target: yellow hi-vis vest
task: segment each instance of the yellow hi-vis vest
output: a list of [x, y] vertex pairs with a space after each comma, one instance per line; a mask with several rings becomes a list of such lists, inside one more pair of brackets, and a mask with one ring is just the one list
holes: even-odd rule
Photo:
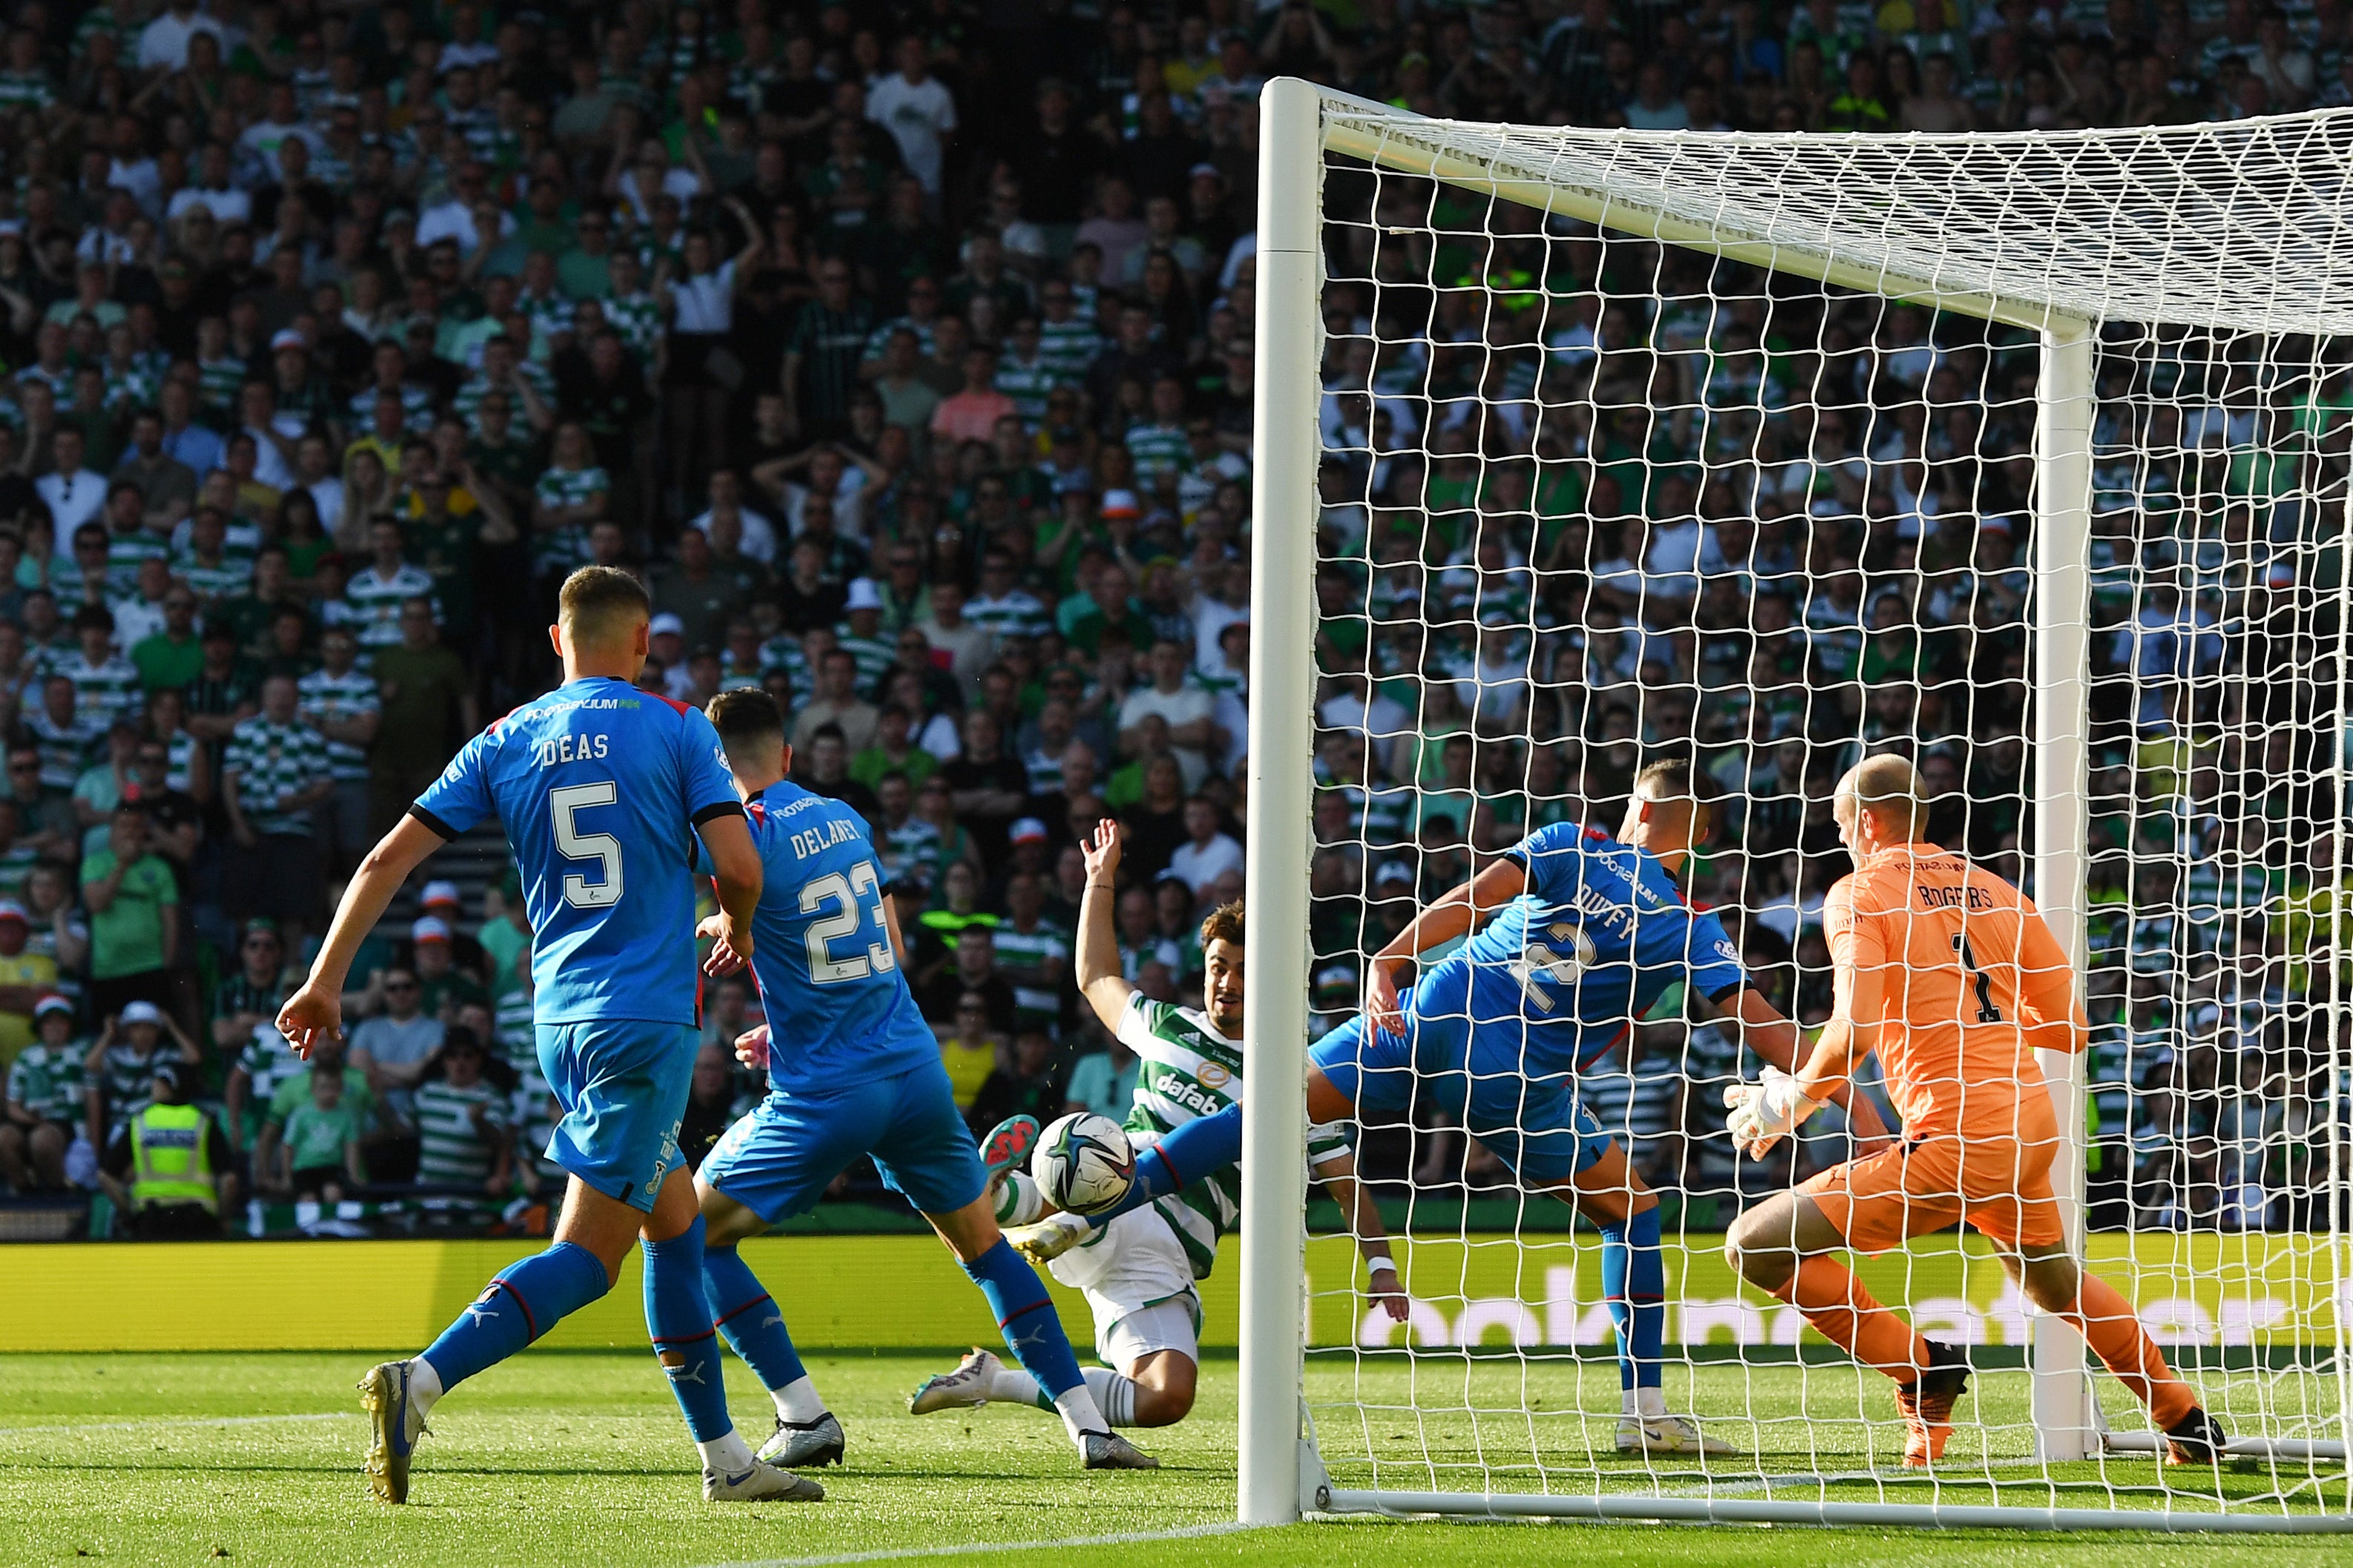
[[217, 1212], [216, 1190], [209, 1162], [205, 1113], [193, 1105], [151, 1104], [134, 1115], [130, 1123], [133, 1165], [132, 1199], [137, 1207], [195, 1203], [210, 1212]]

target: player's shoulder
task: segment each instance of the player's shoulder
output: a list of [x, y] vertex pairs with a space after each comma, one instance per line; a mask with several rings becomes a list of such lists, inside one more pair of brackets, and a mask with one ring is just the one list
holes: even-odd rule
[[1571, 819], [1539, 826], [1522, 838], [1514, 852], [1524, 859], [1543, 858], [1549, 861], [1570, 858], [1580, 858], [1626, 848], [1600, 828], [1587, 826]]

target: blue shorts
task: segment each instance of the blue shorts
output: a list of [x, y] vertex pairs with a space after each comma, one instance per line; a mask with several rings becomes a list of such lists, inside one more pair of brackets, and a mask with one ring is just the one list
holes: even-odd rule
[[1372, 1030], [1361, 1015], [1338, 1027], [1311, 1047], [1310, 1060], [1355, 1106], [1361, 1122], [1402, 1121], [1414, 1103], [1452, 1116], [1531, 1187], [1558, 1185], [1594, 1164], [1611, 1147], [1611, 1138], [1577, 1099], [1569, 1080], [1557, 1077], [1530, 1078], [1499, 1057], [1474, 1060], [1472, 1026], [1461, 1017], [1420, 1018], [1409, 1011], [1404, 1016], [1405, 1036]]
[[926, 1215], [946, 1215], [964, 1208], [983, 1194], [987, 1176], [973, 1136], [957, 1108], [945, 1067], [935, 1058], [893, 1075], [816, 1093], [773, 1089], [755, 1110], [729, 1127], [707, 1156], [699, 1173], [709, 1184], [772, 1224], [812, 1209], [836, 1176], [860, 1158], [871, 1155], [885, 1184]]
[[537, 1026], [536, 1045], [541, 1070], [565, 1112], [550, 1137], [545, 1154], [591, 1188], [650, 1214], [667, 1173], [680, 1163], [677, 1137], [690, 1093], [700, 1034], [691, 1026], [628, 1019], [603, 1019]]

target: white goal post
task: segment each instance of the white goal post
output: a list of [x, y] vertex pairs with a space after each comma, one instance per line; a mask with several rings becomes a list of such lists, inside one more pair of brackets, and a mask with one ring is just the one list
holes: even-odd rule
[[[2250, 1465], [2285, 1468], [2259, 1485], [2182, 1494], [2149, 1483], [2152, 1433], [2106, 1430], [2085, 1345], [2057, 1321], [2031, 1313], [2021, 1449], [1966, 1474], [1910, 1481], [1868, 1465], [1637, 1465], [1495, 1462], [1481, 1427], [1551, 1395], [1548, 1377], [1577, 1384], [1576, 1357], [1537, 1358], [1558, 1336], [1506, 1325], [1506, 1356], [1484, 1362], [1469, 1330], [1444, 1360], [1469, 1486], [1398, 1486], [1339, 1484], [1311, 1416], [1310, 1305], [1335, 1282], [1309, 1279], [1303, 1089], [1315, 976], [1310, 889], [1317, 739], [1319, 520], [1324, 512], [1326, 223], [1342, 220], [1382, 233], [1379, 211], [1325, 212], [1325, 179], [1336, 166], [1512, 204], [1579, 233], [1632, 237], [1816, 287], [1822, 297], [1874, 296], [2034, 335], [2026, 755], [2020, 826], [2036, 900], [2084, 977], [2093, 890], [2094, 518], [2103, 330], [2210, 334], [2267, 374], [2270, 344], [2291, 342], [2316, 367], [2331, 341], [2353, 337], [2353, 110], [2167, 129], [1902, 137], [1617, 132], [1436, 121], [1283, 77], [1261, 95], [1247, 860], [1250, 1090], [1244, 1110], [1238, 1514], [1249, 1525], [1343, 1512], [1842, 1524], [2313, 1531], [2353, 1530], [2353, 1490], [2343, 1464], [2353, 1432], [2353, 1237], [2348, 1237], [2343, 966], [2323, 960], [2304, 975], [2332, 1083], [2302, 1135], [2320, 1158], [2304, 1179], [2296, 1247], [2282, 1253], [2320, 1329], [2267, 1375], [2261, 1344], [2240, 1336], [2256, 1371], [2232, 1449]], [[2066, 1147], [2054, 1168], [2073, 1246], [2085, 1246], [2086, 1058], [2042, 1053]], [[1427, 1476], [1441, 1474], [1409, 1327], [1398, 1426], [1419, 1434]], [[2338, 737], [2308, 791], [2346, 830], [2346, 743]], [[2348, 589], [2340, 511], [2334, 582], [2335, 685], [2345, 692]], [[2328, 952], [2346, 908], [2343, 856], [2314, 898]], [[1491, 1371], [1516, 1393], [1461, 1394]]]

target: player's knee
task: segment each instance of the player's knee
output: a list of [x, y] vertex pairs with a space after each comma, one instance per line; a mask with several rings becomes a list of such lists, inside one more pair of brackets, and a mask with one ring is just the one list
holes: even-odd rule
[[15, 1124], [0, 1123], [0, 1156], [20, 1159], [26, 1146], [25, 1131]]
[[56, 1125], [45, 1123], [32, 1131], [29, 1136], [29, 1148], [37, 1158], [61, 1158], [66, 1152], [67, 1142], [63, 1133]]
[[1765, 1208], [1744, 1212], [1727, 1229], [1724, 1249], [1727, 1263], [1737, 1276], [1761, 1288], [1771, 1289], [1782, 1284], [1793, 1270], [1796, 1259], [1786, 1237], [1774, 1236]]
[[1196, 1401], [1198, 1371], [1194, 1363], [1173, 1355], [1163, 1357], [1148, 1380], [1137, 1380], [1134, 1419], [1139, 1426], [1159, 1426], [1176, 1423], [1188, 1415]]
[[2021, 1287], [2031, 1301], [2044, 1310], [2055, 1312], [2074, 1307], [2080, 1289], [2080, 1278], [2073, 1258], [2063, 1252], [2025, 1260], [2021, 1271]]

